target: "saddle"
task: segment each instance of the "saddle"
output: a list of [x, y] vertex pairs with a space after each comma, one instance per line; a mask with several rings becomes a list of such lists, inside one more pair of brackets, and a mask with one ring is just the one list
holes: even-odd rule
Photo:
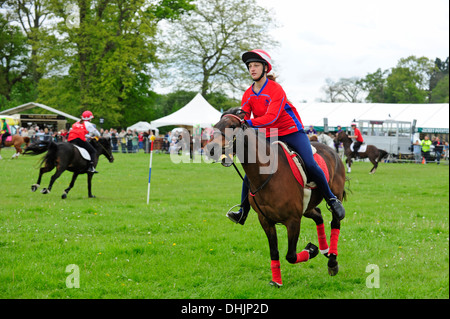
[[[286, 144], [280, 141], [276, 141], [272, 144], [279, 144], [282, 148], [285, 154], [295, 178], [301, 184], [304, 189], [303, 208], [303, 213], [305, 212], [308, 206], [310, 199], [311, 195], [311, 191], [317, 187], [316, 183], [312, 180], [308, 180], [308, 177], [306, 173], [305, 165], [301, 157], [290, 147]], [[329, 174], [327, 166], [325, 161], [321, 155], [317, 153], [317, 150], [311, 145], [312, 150], [314, 158], [317, 163], [324, 173], [326, 178], [327, 182], [329, 182]]]
[[[6, 138], [5, 142], [11, 142], [12, 140], [12, 135], [10, 135]], [[0, 134], [0, 142], [2, 139], [2, 135], [4, 134]]]
[[[362, 152], [362, 153], [366, 151], [367, 149], [367, 144], [363, 143], [358, 150], [358, 152]], [[354, 146], [355, 142], [354, 142], [350, 145], [350, 149], [353, 153], [354, 149]]]
[[74, 144], [72, 145], [75, 146], [78, 150], [80, 153], [80, 154], [83, 158], [84, 159], [88, 161], [91, 161], [91, 157], [87, 150], [84, 148], [78, 146]]

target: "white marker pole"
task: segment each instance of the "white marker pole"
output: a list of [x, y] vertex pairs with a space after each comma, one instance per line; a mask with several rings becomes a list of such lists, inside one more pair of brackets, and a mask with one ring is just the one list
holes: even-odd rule
[[149, 174], [148, 183], [147, 200], [147, 204], [149, 204], [150, 192], [151, 176], [152, 162], [153, 152], [153, 148], [155, 137], [153, 134], [150, 138], [151, 140], [150, 160], [149, 165]]

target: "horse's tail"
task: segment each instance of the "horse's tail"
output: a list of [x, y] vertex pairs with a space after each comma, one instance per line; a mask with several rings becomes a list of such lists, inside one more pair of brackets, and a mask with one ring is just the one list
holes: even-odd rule
[[23, 137], [24, 143], [28, 146], [30, 142], [31, 141], [29, 137]]
[[379, 151], [380, 153], [378, 157], [377, 162], [380, 162], [383, 158], [387, 157], [388, 153], [388, 152], [385, 151], [380, 149]]
[[39, 141], [41, 142], [34, 143], [28, 146], [24, 151], [24, 155], [39, 155], [48, 151], [50, 150], [51, 144], [55, 144], [53, 142], [49, 141]]
[[353, 193], [351, 189], [350, 188], [350, 184], [351, 178], [347, 176], [345, 178], [346, 186], [344, 187], [343, 194], [343, 201], [347, 201], [348, 199], [348, 193], [352, 194]]
[[28, 146], [24, 151], [24, 155], [39, 155], [44, 153], [47, 152], [47, 153], [43, 158], [41, 162], [41, 164], [45, 162], [51, 162], [56, 160], [57, 148], [57, 144], [52, 141], [39, 141], [41, 142], [34, 143]]

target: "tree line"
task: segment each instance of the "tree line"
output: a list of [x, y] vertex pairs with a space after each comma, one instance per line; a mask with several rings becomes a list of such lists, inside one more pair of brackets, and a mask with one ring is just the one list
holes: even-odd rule
[[[44, 104], [78, 116], [87, 108], [96, 114], [95, 123], [101, 116], [108, 127], [125, 127], [140, 120], [151, 120], [170, 114], [185, 105], [199, 92], [218, 110], [240, 105], [240, 97], [249, 84], [247, 71], [241, 60], [242, 52], [259, 47], [269, 50], [279, 45], [268, 31], [278, 25], [268, 10], [258, 5], [254, 0], [73, 0], [0, 0], [0, 110], [17, 106], [32, 101]], [[400, 61], [398, 66], [389, 70], [378, 70], [362, 79], [341, 79], [336, 82], [328, 80], [324, 92], [326, 101], [336, 102], [341, 100], [395, 103], [422, 103], [448, 101], [448, 61], [409, 57]], [[158, 95], [156, 87], [163, 87], [170, 93]]]
[[444, 61], [439, 58], [432, 60], [426, 57], [408, 56], [410, 57], [400, 59], [395, 67], [386, 70], [378, 69], [374, 72], [368, 74], [363, 78], [354, 77], [350, 78], [342, 78], [337, 81], [327, 79], [324, 87], [322, 88], [325, 95], [324, 101], [333, 102], [354, 102], [387, 103], [449, 103], [449, 57]]
[[[81, 0], [66, 1], [60, 0], [0, 0], [0, 110], [33, 101], [45, 104], [77, 116], [87, 108], [96, 114], [96, 121], [103, 116], [106, 126], [123, 127], [143, 119], [151, 120], [171, 113], [184, 105], [199, 92], [218, 110], [239, 105], [239, 100], [228, 96], [241, 90], [242, 80], [246, 71], [240, 60], [241, 53], [254, 47], [266, 47], [277, 43], [265, 35], [269, 25], [274, 25], [267, 10], [258, 6], [255, 0], [243, 2], [236, 0]], [[157, 94], [154, 89], [158, 85], [169, 88], [170, 94]]]

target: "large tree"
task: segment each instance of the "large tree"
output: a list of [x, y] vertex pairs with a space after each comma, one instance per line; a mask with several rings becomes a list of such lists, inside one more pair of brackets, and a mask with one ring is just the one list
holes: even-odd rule
[[[363, 88], [368, 94], [366, 100], [375, 103], [428, 103], [433, 102], [432, 95], [432, 91], [442, 77], [438, 76], [439, 68], [437, 63], [425, 57], [421, 57], [409, 56], [410, 57], [400, 59], [396, 67], [383, 71], [379, 69], [375, 72], [366, 76], [361, 81]], [[442, 94], [441, 85], [438, 92], [440, 97]]]
[[[11, 101], [13, 88], [16, 83], [23, 80], [28, 73], [28, 48], [26, 36], [22, 32], [20, 28], [11, 24], [7, 16], [0, 13], [0, 93], [7, 101]], [[8, 102], [0, 100], [0, 107]]]
[[29, 70], [34, 88], [37, 87], [39, 81], [42, 76], [39, 70], [39, 52], [42, 44], [41, 39], [43, 34], [47, 31], [45, 23], [51, 15], [48, 5], [49, 0], [0, 0], [2, 7], [6, 9], [8, 13], [12, 15], [14, 21], [20, 25], [27, 38], [29, 47], [30, 45], [30, 59], [28, 65]]
[[362, 97], [363, 87], [360, 79], [356, 77], [350, 78], [342, 78], [335, 82], [330, 79], [326, 79], [326, 85], [322, 89], [326, 96], [326, 101], [331, 102], [347, 102], [356, 103], [362, 101]]
[[196, 10], [185, 15], [177, 22], [169, 26], [163, 35], [165, 40], [167, 51], [165, 57], [169, 65], [169, 83], [183, 88], [196, 88], [205, 96], [209, 93], [216, 91], [241, 91], [244, 83], [248, 84], [248, 79], [245, 75], [246, 70], [241, 60], [241, 54], [247, 50], [259, 48], [271, 49], [277, 43], [271, 38], [268, 32], [274, 23], [269, 12], [257, 4], [255, 0], [198, 0]]
[[67, 106], [66, 102], [72, 104], [72, 112], [80, 114], [87, 107], [99, 117], [104, 117], [109, 125], [118, 125], [124, 117], [124, 109], [132, 103], [137, 108], [149, 98], [147, 94], [149, 90], [151, 69], [157, 62], [156, 53], [157, 47], [154, 39], [158, 23], [164, 19], [173, 19], [183, 12], [192, 9], [191, 0], [163, 0], [150, 2], [143, 0], [76, 0], [69, 7], [66, 1], [58, 0], [50, 0], [50, 8], [54, 15], [63, 18], [52, 28], [52, 34], [44, 38], [46, 51], [42, 54], [45, 77], [40, 83], [40, 98], [53, 105]]

